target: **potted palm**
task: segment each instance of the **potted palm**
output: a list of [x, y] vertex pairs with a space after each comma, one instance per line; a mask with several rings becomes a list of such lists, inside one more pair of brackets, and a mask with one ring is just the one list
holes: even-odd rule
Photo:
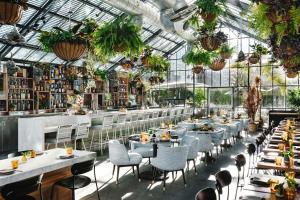
[[48, 52], [54, 52], [57, 56], [63, 60], [69, 61], [73, 61], [77, 60], [84, 54], [86, 50], [92, 34], [95, 29], [96, 29], [97, 25], [95, 21], [96, 20], [88, 19], [83, 22], [83, 23], [76, 25], [70, 30], [64, 30], [58, 27], [54, 27], [50, 32], [44, 31], [40, 31], [41, 33], [39, 37], [39, 40], [42, 45], [43, 49]]
[[186, 64], [191, 65], [193, 65], [193, 73], [198, 74], [199, 74], [204, 70], [203, 65], [210, 65], [212, 62], [212, 57], [214, 57], [214, 53], [209, 52], [196, 48], [194, 48], [194, 49], [187, 53], [184, 58], [183, 60]]
[[225, 4], [227, 0], [197, 0], [195, 3], [199, 8], [201, 11], [200, 15], [205, 22], [210, 22], [214, 21], [217, 17], [225, 12], [226, 5]]
[[105, 23], [96, 30], [93, 36], [93, 44], [95, 49], [95, 53], [102, 56], [109, 58], [118, 54], [120, 54], [129, 57], [136, 56], [140, 55], [143, 49], [144, 45], [143, 41], [142, 41], [140, 32], [142, 28], [134, 22], [131, 16], [127, 17], [122, 15], [122, 16], [118, 17], [113, 21]]
[[27, 2], [27, 0], [0, 0], [0, 24], [4, 24], [11, 25], [17, 24], [21, 19], [22, 17], [23, 11], [28, 9]]

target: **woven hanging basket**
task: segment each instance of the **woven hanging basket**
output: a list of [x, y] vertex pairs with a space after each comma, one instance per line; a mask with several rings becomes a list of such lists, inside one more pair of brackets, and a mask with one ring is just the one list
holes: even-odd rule
[[150, 68], [150, 66], [148, 56], [143, 56], [142, 58], [141, 56], [141, 61], [144, 67], [146, 68]]
[[296, 78], [298, 74], [295, 72], [291, 71], [287, 71], [286, 74], [287, 77], [290, 78]]
[[231, 57], [231, 53], [226, 53], [228, 52], [224, 53], [226, 52], [221, 52], [220, 55], [223, 59], [229, 59]]
[[253, 64], [257, 64], [259, 62], [260, 58], [257, 56], [253, 55], [248, 58], [249, 63]]
[[20, 20], [22, 16], [23, 12], [23, 7], [20, 5], [16, 3], [6, 2], [0, 1], [0, 24], [12, 25], [17, 24]]
[[204, 21], [209, 23], [210, 22], [214, 21], [216, 19], [216, 15], [212, 13], [201, 12], [201, 14], [200, 14], [202, 18]]
[[219, 39], [213, 35], [208, 35], [200, 39], [201, 45], [203, 48], [204, 49], [208, 51], [213, 51], [217, 50], [220, 46], [221, 44]]
[[196, 74], [200, 74], [203, 70], [203, 66], [201, 65], [195, 65], [192, 69], [193, 73]]
[[53, 50], [57, 57], [58, 57], [63, 60], [69, 61], [73, 61], [77, 60], [85, 53], [86, 49], [86, 43], [83, 41], [66, 41], [62, 42], [59, 42], [54, 45]]
[[125, 51], [127, 47], [126, 46], [125, 44], [119, 43], [121, 44], [113, 45], [113, 47], [112, 47], [115, 52], [121, 53]]
[[213, 61], [213, 63], [208, 67], [212, 70], [215, 71], [219, 71], [223, 69], [225, 67], [226, 63], [224, 59], [217, 59]]

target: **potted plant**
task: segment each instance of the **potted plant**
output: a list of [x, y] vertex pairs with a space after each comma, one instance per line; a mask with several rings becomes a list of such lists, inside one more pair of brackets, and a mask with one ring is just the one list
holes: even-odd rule
[[164, 57], [159, 55], [151, 55], [148, 59], [149, 69], [153, 72], [161, 73], [166, 72], [167, 72], [171, 64], [170, 63], [167, 58]]
[[256, 113], [260, 105], [262, 98], [262, 96], [260, 90], [259, 90], [261, 82], [260, 77], [256, 77], [254, 83], [249, 87], [247, 95], [245, 99], [244, 106], [248, 115], [249, 119], [250, 119], [249, 126], [248, 125], [249, 132], [255, 132], [257, 128], [255, 123], [255, 119]]
[[203, 70], [203, 65], [210, 65], [212, 62], [212, 57], [214, 57], [214, 53], [209, 52], [196, 48], [194, 48], [185, 55], [183, 59], [184, 62], [189, 65], [193, 64], [193, 72], [196, 74], [198, 74], [202, 72]]
[[123, 68], [123, 69], [128, 70], [133, 68], [134, 66], [134, 62], [132, 60], [128, 59], [125, 59], [120, 62], [122, 63], [120, 63]]
[[16, 24], [20, 21], [22, 17], [23, 11], [28, 9], [27, 0], [0, 0], [0, 24], [12, 25]]
[[7, 74], [10, 76], [14, 76], [16, 72], [18, 72], [20, 69], [15, 63], [12, 59], [8, 61], [7, 61], [5, 65], [7, 70]]
[[123, 15], [118, 17], [113, 21], [105, 23], [96, 30], [93, 36], [93, 46], [94, 44], [96, 54], [109, 58], [117, 54], [121, 54], [125, 56], [135, 56], [140, 55], [143, 49], [144, 45], [143, 40], [142, 42], [140, 31], [141, 27], [134, 22], [132, 16], [125, 16]]
[[152, 51], [151, 47], [147, 46], [143, 51], [143, 52], [140, 58], [141, 58], [141, 61], [143, 65], [145, 68], [149, 68], [149, 59], [152, 54], [153, 49]]
[[252, 55], [248, 58], [249, 63], [253, 64], [257, 64], [259, 61], [262, 55], [266, 55], [268, 53], [268, 49], [259, 44], [253, 44], [255, 45], [250, 45], [251, 48], [252, 46], [253, 51]]
[[288, 103], [295, 109], [299, 116], [300, 114], [300, 90], [298, 89], [293, 90], [289, 91], [288, 99]]
[[97, 80], [101, 80], [106, 81], [108, 78], [108, 74], [106, 70], [103, 70], [99, 68], [98, 67], [94, 73], [95, 79]]
[[234, 51], [234, 47], [230, 47], [229, 45], [224, 43], [225, 44], [222, 44], [218, 51], [218, 52], [223, 59], [229, 59]]
[[200, 37], [200, 41], [202, 48], [208, 51], [213, 51], [217, 50], [220, 46], [222, 44], [226, 42], [228, 37], [222, 32], [220, 31], [216, 33], [210, 32], [203, 32], [203, 34], [201, 38]]
[[64, 30], [58, 27], [54, 27], [50, 32], [44, 31], [40, 31], [41, 33], [39, 37], [39, 40], [42, 45], [43, 49], [48, 52], [54, 52], [57, 56], [63, 60], [70, 61], [74, 61], [79, 59], [85, 52], [87, 48], [88, 43], [94, 30], [96, 29], [97, 25], [95, 20], [88, 19], [81, 24], [76, 25], [72, 29], [68, 30]]
[[295, 72], [291, 70], [287, 70], [286, 73], [286, 75], [287, 77], [293, 79], [291, 78], [296, 78], [298, 76], [298, 72]]
[[209, 68], [214, 71], [219, 71], [223, 69], [225, 67], [226, 63], [224, 59], [222, 58], [218, 58], [214, 60], [210, 66], [209, 64]]
[[295, 199], [298, 185], [296, 181], [295, 182], [295, 178], [286, 177], [287, 184], [287, 188], [285, 188], [285, 191], [286, 197], [288, 200], [292, 200]]
[[276, 197], [282, 198], [283, 196], [284, 198], [284, 186], [283, 188], [284, 184], [285, 183], [282, 183], [275, 185], [274, 189], [276, 190]]
[[225, 12], [226, 5], [225, 4], [227, 0], [197, 0], [195, 3], [199, 8], [201, 11], [200, 15], [205, 22], [210, 22], [214, 21], [217, 17]]

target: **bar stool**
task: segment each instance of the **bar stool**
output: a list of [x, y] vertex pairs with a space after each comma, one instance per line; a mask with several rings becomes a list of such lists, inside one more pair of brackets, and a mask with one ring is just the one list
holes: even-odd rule
[[80, 189], [85, 187], [91, 183], [91, 179], [87, 176], [81, 175], [88, 172], [89, 172], [93, 170], [94, 172], [94, 178], [96, 186], [97, 192], [98, 200], [100, 200], [100, 196], [99, 194], [95, 168], [94, 161], [95, 163], [94, 159], [72, 165], [71, 170], [72, 176], [64, 179], [57, 182], [52, 186], [51, 195], [51, 199], [52, 199], [55, 186], [60, 186], [68, 189], [72, 191], [72, 200], [75, 200], [75, 190]]
[[128, 126], [130, 127], [132, 131], [131, 134], [135, 134], [135, 128], [137, 132], [138, 131], [139, 125], [139, 115], [137, 114], [132, 114], [131, 117], [131, 124]]
[[256, 158], [254, 158], [256, 150], [256, 148], [255, 144], [251, 143], [247, 146], [247, 151], [249, 155], [249, 161], [248, 168], [247, 177], [249, 176], [250, 168], [251, 170], [251, 175], [254, 168], [254, 159]]
[[43, 198], [41, 186], [41, 182], [43, 175], [39, 175], [28, 179], [13, 183], [6, 185], [1, 189], [1, 193], [2, 197], [6, 200], [35, 200], [35, 198], [29, 195], [27, 195], [31, 193], [39, 190], [40, 200], [43, 200]]
[[162, 123], [164, 123], [167, 119], [168, 111], [166, 110], [162, 110], [161, 115], [159, 118], [159, 122]]
[[66, 148], [66, 142], [70, 142], [71, 144], [72, 139], [72, 135], [73, 125], [62, 125], [58, 127], [58, 130], [55, 138], [53, 137], [46, 138], [45, 142], [47, 145], [47, 149], [48, 149], [50, 144], [55, 144], [55, 148], [59, 147], [58, 146], [58, 144], [63, 143], [65, 148]]
[[89, 123], [80, 123], [82, 124], [78, 124], [77, 128], [76, 126], [75, 134], [76, 135], [72, 136], [72, 140], [74, 140], [74, 148], [76, 151], [77, 147], [77, 140], [81, 140], [84, 150], [86, 150], [86, 145], [85, 147], [84, 139], [88, 138], [89, 136]]
[[152, 117], [150, 119], [150, 123], [152, 127], [156, 127], [156, 125], [159, 120], [158, 121], [159, 116], [159, 112], [158, 111], [154, 111], [153, 113], [152, 111]]
[[[127, 115], [125, 114], [119, 114], [118, 117], [117, 122], [114, 124], [113, 125], [114, 130], [115, 134], [113, 135], [115, 135], [114, 139], [118, 139], [122, 141], [124, 145], [126, 142], [126, 119]], [[119, 130], [119, 135], [120, 136], [116, 137], [118, 128]], [[123, 131], [125, 131], [125, 133], [123, 136]]]
[[[97, 145], [99, 148], [101, 152], [102, 155], [103, 153], [103, 149], [104, 149], [106, 144], [108, 144], [109, 138], [109, 130], [112, 130], [113, 126], [114, 115], [107, 115], [103, 117], [103, 121], [102, 125], [99, 125], [93, 126], [90, 128], [92, 131], [92, 136], [91, 140], [90, 149], [91, 150], [93, 146]], [[95, 132], [99, 133], [98, 134], [98, 141], [93, 141], [96, 139], [95, 136]], [[103, 131], [105, 131], [105, 135], [103, 138]], [[96, 143], [95, 145], [93, 144]]]
[[[240, 184], [240, 179], [244, 180], [245, 167], [244, 169], [244, 167], [246, 163], [246, 159], [244, 155], [242, 154], [238, 154], [235, 158], [235, 164], [238, 170], [238, 177], [236, 191], [235, 196], [235, 200], [237, 196], [237, 192], [239, 187], [242, 188], [243, 186], [244, 185]], [[243, 173], [242, 177], [240, 177], [240, 173], [243, 168]]]

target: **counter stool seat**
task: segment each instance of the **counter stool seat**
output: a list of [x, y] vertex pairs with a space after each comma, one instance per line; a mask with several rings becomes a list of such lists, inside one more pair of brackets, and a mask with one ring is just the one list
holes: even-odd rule
[[[77, 175], [75, 176], [74, 177], [74, 181], [75, 179], [74, 184], [74, 189], [79, 189], [84, 187], [90, 184], [91, 183], [91, 179], [89, 177], [81, 175]], [[73, 177], [68, 177], [70, 178], [67, 178], [63, 180], [56, 182], [56, 186], [57, 185], [70, 189], [72, 189], [73, 187]]]

